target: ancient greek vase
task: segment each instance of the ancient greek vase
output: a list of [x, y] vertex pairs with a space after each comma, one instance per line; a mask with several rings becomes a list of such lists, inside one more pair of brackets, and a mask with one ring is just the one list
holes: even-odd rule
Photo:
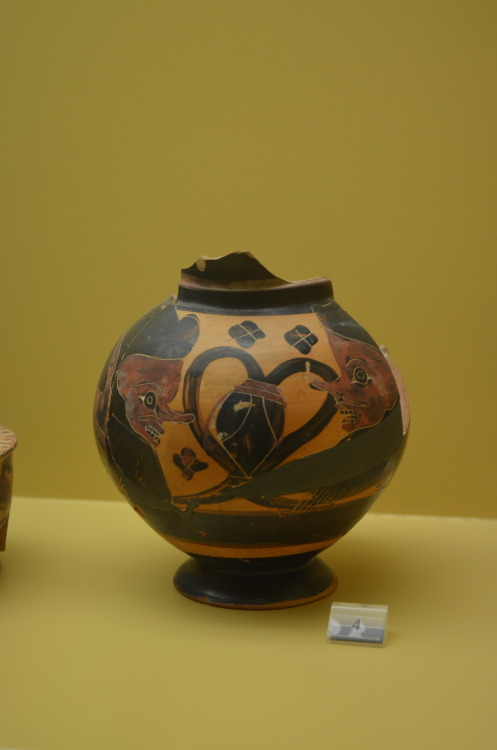
[[403, 384], [386, 351], [334, 301], [330, 280], [323, 278], [291, 283], [271, 275], [250, 253], [234, 253], [218, 259], [202, 258], [182, 273], [178, 293], [140, 319], [116, 343], [105, 366], [96, 393], [94, 423], [99, 452], [121, 491], [150, 526], [190, 557], [175, 574], [174, 585], [185, 597], [219, 606], [257, 609], [296, 606], [328, 595], [336, 585], [335, 575], [317, 554], [337, 541], [362, 517], [389, 482], [401, 458], [408, 431], [408, 408]]
[[11, 505], [13, 473], [13, 452], [17, 444], [17, 439], [12, 431], [4, 427], [0, 427], [0, 551], [4, 551], [6, 546], [7, 531]]

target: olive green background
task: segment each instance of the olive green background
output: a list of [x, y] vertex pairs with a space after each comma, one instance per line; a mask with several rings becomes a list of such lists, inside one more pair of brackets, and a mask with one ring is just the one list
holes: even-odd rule
[[138, 317], [176, 291], [180, 268], [202, 256], [249, 249], [276, 274], [292, 279], [326, 275], [333, 280], [337, 301], [389, 349], [405, 377], [412, 405], [412, 430], [404, 460], [393, 483], [374, 507], [381, 512], [496, 516], [496, 264], [497, 3], [477, 0], [341, 1], [101, 0], [4, 0], [0, 9], [2, 104], [2, 208], [0, 422], [18, 434], [15, 462], [15, 494], [96, 499], [119, 497], [97, 456], [91, 425], [93, 393], [100, 370], [116, 338]]

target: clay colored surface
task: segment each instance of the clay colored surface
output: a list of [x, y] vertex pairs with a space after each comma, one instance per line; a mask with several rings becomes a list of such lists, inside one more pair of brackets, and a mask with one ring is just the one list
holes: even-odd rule
[[494, 705], [497, 652], [494, 646], [497, 611], [497, 521], [369, 514], [351, 533], [323, 555], [341, 579], [336, 600], [389, 604], [389, 637], [383, 649], [327, 644], [326, 635], [332, 596], [305, 607], [265, 612], [205, 608], [176, 594], [171, 578], [184, 555], [137, 522], [125, 503], [14, 498], [7, 551], [0, 557], [0, 583], [3, 689], [0, 746], [33, 750], [125, 750], [174, 748], [178, 750], [233, 750], [234, 737], [239, 750], [261, 750], [342, 747], [376, 750], [438, 748], [495, 750], [497, 739]]

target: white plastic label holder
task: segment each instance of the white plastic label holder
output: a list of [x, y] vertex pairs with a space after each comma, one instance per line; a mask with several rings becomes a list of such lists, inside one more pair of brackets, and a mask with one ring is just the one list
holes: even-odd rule
[[334, 602], [331, 609], [327, 635], [329, 643], [349, 643], [359, 645], [367, 645], [384, 646], [387, 634], [388, 606], [382, 605]]

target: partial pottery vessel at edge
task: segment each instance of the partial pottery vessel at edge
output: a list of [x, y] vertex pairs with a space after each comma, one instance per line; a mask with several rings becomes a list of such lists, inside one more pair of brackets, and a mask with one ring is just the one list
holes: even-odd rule
[[334, 301], [331, 284], [326, 277], [293, 283], [274, 277], [250, 253], [235, 253], [217, 259], [202, 258], [183, 272], [178, 294], [145, 315], [118, 340], [102, 373], [95, 399], [94, 426], [100, 452], [118, 487], [142, 517], [163, 537], [192, 557], [176, 573], [174, 584], [186, 597], [218, 606], [261, 609], [293, 606], [319, 599], [334, 590], [337, 581], [332, 571], [315, 555], [337, 541], [362, 517], [389, 482], [401, 458], [407, 437], [409, 416], [404, 386], [386, 351]]
[[0, 551], [5, 551], [8, 524], [10, 512], [12, 493], [13, 471], [13, 452], [17, 444], [17, 440], [15, 434], [10, 430], [4, 427], [0, 427]]

